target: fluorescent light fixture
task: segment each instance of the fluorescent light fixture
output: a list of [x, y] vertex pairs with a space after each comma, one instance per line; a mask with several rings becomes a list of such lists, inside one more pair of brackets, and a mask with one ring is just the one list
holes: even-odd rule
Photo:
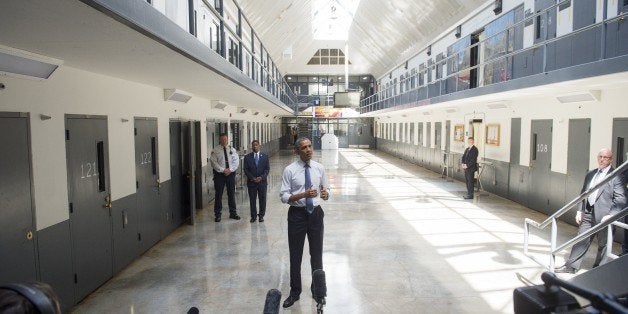
[[561, 103], [571, 103], [578, 102], [599, 101], [601, 98], [601, 90], [589, 90], [589, 91], [573, 93], [559, 95], [555, 98]]
[[259, 111], [256, 111], [252, 114], [254, 115], [258, 115], [259, 113]]
[[52, 74], [63, 62], [59, 60], [34, 54], [32, 53], [5, 46], [0, 46], [0, 75], [14, 76], [15, 77], [39, 80], [48, 79]]
[[490, 109], [501, 109], [508, 108], [508, 103], [506, 102], [495, 102], [491, 103], [488, 103], [487, 106]]
[[448, 107], [450, 108], [446, 108], [445, 111], [448, 113], [453, 113], [458, 111], [458, 108], [454, 107]]
[[238, 112], [241, 113], [246, 113], [248, 109], [244, 107], [238, 107]]
[[212, 106], [217, 109], [224, 110], [228, 105], [228, 104], [224, 102], [219, 100], [214, 100], [216, 101], [212, 101]]
[[431, 112], [427, 111], [422, 112], [423, 115], [431, 115]]
[[176, 89], [164, 89], [164, 101], [174, 101], [186, 103], [192, 98], [192, 95], [186, 92]]

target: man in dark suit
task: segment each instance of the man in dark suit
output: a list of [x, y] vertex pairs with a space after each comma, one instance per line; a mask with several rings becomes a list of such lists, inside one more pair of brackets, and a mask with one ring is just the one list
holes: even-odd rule
[[[252, 152], [244, 156], [244, 164], [243, 169], [247, 178], [247, 184], [250, 202], [251, 223], [255, 222], [258, 216], [259, 216], [259, 222], [263, 222], [265, 213], [266, 205], [267, 183], [267, 176], [270, 170], [269, 161], [268, 156], [260, 151], [261, 146], [258, 140], [252, 140]], [[256, 206], [256, 199], [259, 195], [259, 215], [258, 214]]]
[[474, 175], [478, 168], [477, 160], [478, 154], [478, 149], [474, 145], [474, 140], [473, 136], [468, 138], [469, 147], [466, 148], [462, 157], [462, 167], [465, 173], [465, 178], [467, 189], [467, 195], [464, 196], [464, 199], [473, 199], [474, 181]]
[[[577, 213], [575, 218], [579, 226], [578, 234], [585, 232], [593, 227], [597, 224], [604, 221], [614, 214], [623, 209], [626, 205], [626, 187], [623, 181], [623, 176], [619, 175], [614, 178], [593, 192], [583, 201], [580, 209]], [[598, 168], [589, 172], [586, 176], [581, 193], [589, 189], [598, 183], [614, 170], [611, 164], [613, 157], [611, 150], [606, 148], [599, 151], [597, 156]], [[592, 236], [574, 245], [568, 258], [565, 265], [555, 270], [558, 273], [575, 273], [580, 267], [581, 262], [592, 242], [595, 235]], [[603, 263], [603, 258], [605, 254], [607, 237], [607, 227], [597, 233], [598, 241], [598, 249], [595, 261], [593, 267], [596, 267]]]

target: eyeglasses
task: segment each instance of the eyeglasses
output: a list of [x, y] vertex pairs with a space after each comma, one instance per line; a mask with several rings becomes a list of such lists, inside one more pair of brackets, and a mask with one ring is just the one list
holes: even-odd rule
[[598, 155], [597, 157], [603, 159], [612, 159], [612, 156], [602, 156]]

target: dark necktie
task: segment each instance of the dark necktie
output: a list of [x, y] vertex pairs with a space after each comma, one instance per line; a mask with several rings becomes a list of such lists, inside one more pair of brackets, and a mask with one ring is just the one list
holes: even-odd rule
[[257, 153], [256, 152], [254, 156], [255, 162], [256, 167], [258, 167], [259, 159], [259, 154]]
[[[312, 186], [310, 173], [309, 168], [310, 170], [310, 166], [309, 164], [305, 164], [305, 189], [307, 189], [311, 187]], [[313, 199], [308, 197], [306, 197], [306, 208], [307, 212], [311, 214], [313, 211]]]
[[225, 168], [230, 168], [229, 165], [228, 157], [226, 147], [223, 146], [223, 149], [225, 161]]

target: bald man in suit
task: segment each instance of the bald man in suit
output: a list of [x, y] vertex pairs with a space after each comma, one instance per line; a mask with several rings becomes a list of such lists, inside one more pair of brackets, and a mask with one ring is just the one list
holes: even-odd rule
[[[593, 227], [597, 224], [604, 221], [614, 214], [622, 210], [626, 205], [626, 187], [623, 175], [618, 175], [592, 193], [582, 202], [580, 210], [576, 214], [576, 221], [579, 225], [579, 229], [578, 234], [582, 234]], [[598, 238], [598, 249], [595, 261], [592, 267], [596, 267], [605, 262], [603, 259], [607, 249], [612, 249], [606, 247], [607, 239], [607, 227], [595, 234], [573, 246], [569, 257], [564, 266], [556, 269], [555, 273], [575, 273], [580, 267], [583, 258], [590, 246], [596, 234]], [[586, 175], [581, 193], [591, 188], [601, 181], [615, 169], [611, 165], [613, 158], [612, 150], [604, 148], [597, 155], [598, 168], [591, 171]]]

